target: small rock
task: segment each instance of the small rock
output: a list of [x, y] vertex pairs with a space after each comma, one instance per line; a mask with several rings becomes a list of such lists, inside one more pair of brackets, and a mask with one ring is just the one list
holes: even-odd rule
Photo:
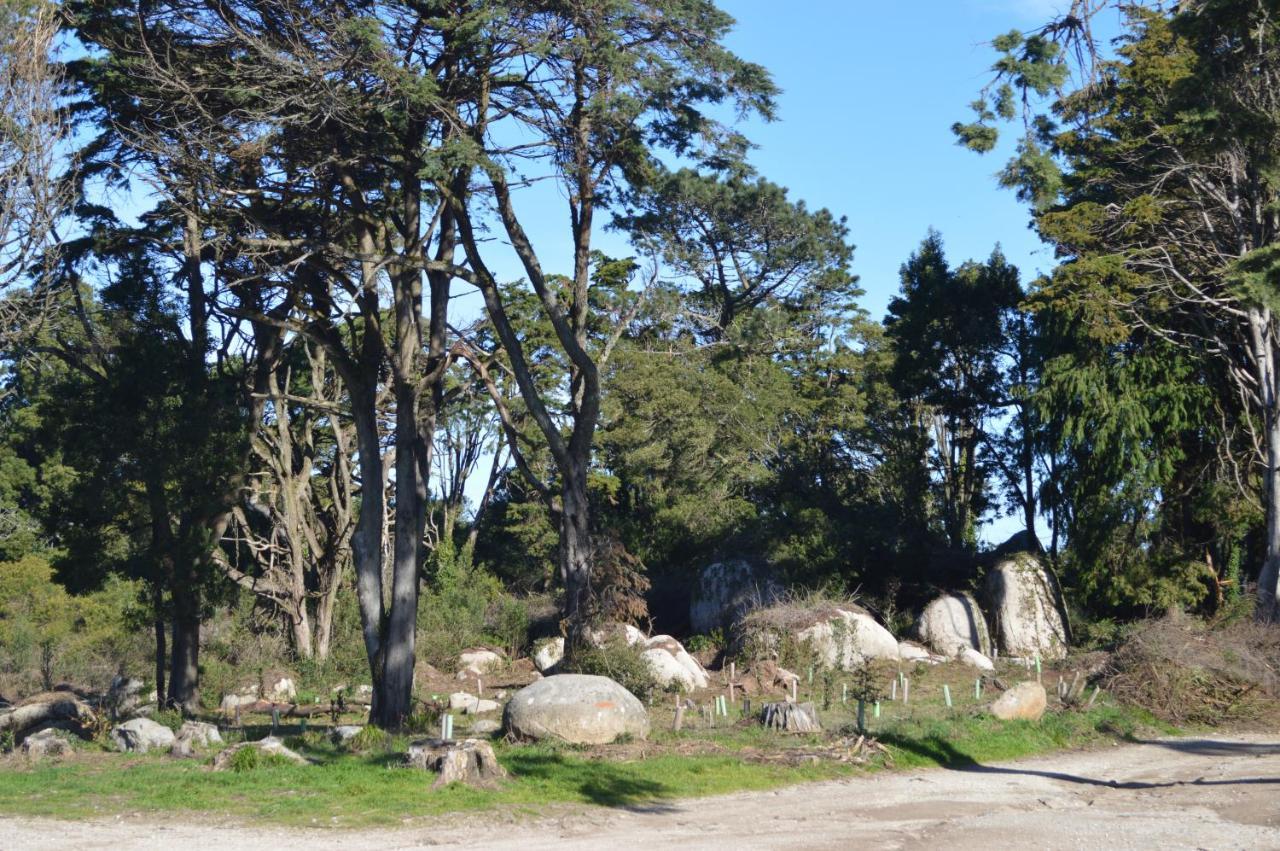
[[459, 667], [464, 670], [469, 669], [482, 674], [503, 666], [507, 662], [501, 654], [487, 648], [472, 648], [459, 653], [458, 661]]
[[477, 719], [471, 726], [471, 732], [478, 735], [490, 735], [501, 731], [501, 723], [493, 719]]
[[123, 752], [145, 753], [152, 749], [168, 749], [174, 744], [176, 737], [172, 730], [147, 718], [135, 718], [118, 725], [111, 730], [111, 737], [117, 748]]
[[449, 708], [453, 711], [463, 711], [478, 700], [476, 696], [466, 692], [455, 692], [449, 696]]
[[352, 739], [360, 733], [364, 728], [358, 725], [340, 725], [332, 729], [331, 737], [333, 741], [338, 744], [344, 744]]
[[1037, 721], [1042, 717], [1047, 706], [1047, 693], [1039, 682], [1025, 681], [1017, 684], [1008, 690], [991, 704], [991, 713], [1001, 720], [1012, 720], [1019, 719]]
[[217, 727], [212, 724], [194, 721], [186, 721], [180, 729], [170, 750], [171, 755], [183, 757], [192, 757], [200, 750], [213, 744], [221, 744], [223, 740]]
[[73, 751], [71, 741], [65, 732], [51, 728], [47, 728], [27, 736], [21, 746], [22, 753], [30, 760], [36, 761], [49, 757], [60, 757], [70, 755]]
[[994, 671], [994, 664], [987, 656], [971, 648], [962, 648], [957, 657], [958, 661], [985, 671]]
[[213, 768], [216, 771], [226, 770], [231, 766], [235, 753], [246, 748], [253, 748], [265, 755], [279, 757], [299, 765], [309, 765], [309, 761], [285, 746], [278, 737], [268, 737], [258, 741], [241, 743], [223, 750], [215, 757]]
[[499, 710], [501, 706], [497, 701], [485, 699], [476, 699], [473, 703], [464, 709], [464, 714], [471, 715], [483, 714]]
[[288, 676], [281, 675], [271, 678], [263, 692], [264, 699], [274, 702], [289, 703], [296, 701], [297, 691], [294, 679]]
[[555, 637], [539, 643], [533, 655], [533, 661], [538, 672], [546, 672], [555, 667], [562, 660], [564, 655], [565, 641], [563, 637]]

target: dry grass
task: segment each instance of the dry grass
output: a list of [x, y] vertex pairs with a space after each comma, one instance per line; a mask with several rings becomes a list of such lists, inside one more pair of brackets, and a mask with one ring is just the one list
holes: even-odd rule
[[1163, 720], [1177, 724], [1218, 724], [1254, 720], [1280, 712], [1280, 629], [1244, 619], [1225, 625], [1213, 625], [1178, 612], [1136, 624], [1113, 656], [1103, 676], [1104, 687], [1126, 704], [1144, 708]]

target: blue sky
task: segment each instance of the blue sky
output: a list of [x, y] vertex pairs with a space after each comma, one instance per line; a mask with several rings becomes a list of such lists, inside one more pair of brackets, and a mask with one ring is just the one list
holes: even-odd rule
[[748, 124], [748, 134], [759, 146], [752, 158], [763, 175], [792, 189], [793, 196], [847, 217], [856, 249], [854, 266], [867, 293], [863, 305], [878, 319], [898, 287], [898, 268], [932, 226], [942, 233], [951, 262], [985, 258], [998, 241], [1027, 279], [1052, 266], [1052, 255], [1027, 228], [1028, 212], [1011, 193], [998, 187], [993, 177], [1008, 151], [979, 156], [957, 146], [949, 128], [955, 120], [969, 120], [968, 104], [986, 81], [993, 54], [985, 42], [1014, 27], [1029, 29], [1052, 14], [1054, 3], [989, 0], [928, 0], [911, 3], [887, 3], [864, 0], [803, 0], [788, 6], [762, 0], [723, 0], [721, 5], [740, 22], [728, 42], [740, 55], [766, 65], [782, 90], [778, 122]]

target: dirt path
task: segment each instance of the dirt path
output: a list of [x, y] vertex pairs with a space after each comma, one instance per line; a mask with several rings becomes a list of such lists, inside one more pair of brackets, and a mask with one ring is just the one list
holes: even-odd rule
[[85, 848], [274, 851], [291, 848], [378, 851], [418, 848], [520, 849], [695, 848], [871, 848], [957, 851], [1004, 848], [1086, 848], [1104, 851], [1133, 848], [1280, 849], [1280, 737], [1225, 736], [1208, 739], [1167, 740], [967, 769], [908, 772], [630, 809], [572, 808], [547, 817], [519, 820], [500, 814], [459, 816], [401, 829], [358, 832], [292, 830], [127, 818], [92, 823], [0, 818], [0, 849], [81, 849]]

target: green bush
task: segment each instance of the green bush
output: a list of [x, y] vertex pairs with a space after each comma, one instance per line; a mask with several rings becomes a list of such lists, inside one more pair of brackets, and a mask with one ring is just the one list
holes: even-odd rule
[[564, 672], [605, 676], [617, 682], [641, 700], [649, 700], [657, 686], [657, 682], [640, 646], [627, 645], [625, 638], [617, 636], [605, 641], [601, 646], [587, 645], [580, 648], [562, 664]]

